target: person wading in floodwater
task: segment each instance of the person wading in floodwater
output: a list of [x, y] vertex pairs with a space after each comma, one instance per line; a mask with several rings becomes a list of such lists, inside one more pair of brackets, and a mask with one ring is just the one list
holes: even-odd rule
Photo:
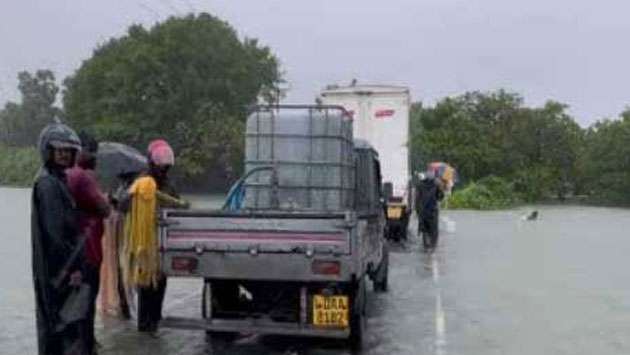
[[75, 204], [66, 184], [65, 169], [72, 167], [81, 147], [79, 138], [72, 129], [60, 123], [47, 125], [41, 132], [38, 145], [43, 164], [35, 180], [32, 195], [32, 221], [31, 226], [32, 248], [32, 264], [35, 295], [36, 319], [39, 355], [86, 354], [85, 346], [81, 332], [81, 323], [85, 318], [85, 314], [79, 314], [83, 308], [76, 301], [77, 290], [83, 289], [83, 254], [79, 228], [75, 213]]
[[437, 247], [439, 232], [439, 201], [441, 201], [444, 195], [439, 184], [436, 180], [434, 171], [428, 171], [423, 174], [419, 174], [416, 185], [416, 192], [415, 205], [418, 218], [418, 233], [422, 234], [423, 245], [426, 250], [432, 250]]
[[125, 262], [123, 269], [126, 284], [138, 288], [138, 331], [154, 333], [158, 330], [158, 324], [161, 319], [162, 308], [166, 287], [166, 277], [160, 272], [158, 243], [157, 238], [157, 217], [159, 208], [165, 207], [188, 208], [188, 202], [180, 200], [169, 182], [168, 172], [174, 164], [174, 152], [168, 143], [163, 140], [156, 140], [151, 143], [148, 148], [149, 172], [137, 178], [128, 190], [131, 202], [125, 225], [125, 244], [124, 248]]
[[79, 226], [82, 234], [87, 239], [85, 243], [85, 269], [84, 278], [90, 287], [90, 300], [89, 311], [84, 330], [88, 354], [96, 354], [96, 341], [94, 331], [94, 324], [96, 309], [96, 301], [100, 284], [100, 270], [103, 257], [102, 248], [102, 238], [104, 231], [103, 219], [109, 217], [110, 207], [105, 196], [99, 188], [94, 171], [96, 167], [96, 155], [98, 151], [98, 142], [89, 134], [82, 131], [79, 135], [82, 145], [82, 149], [75, 166], [66, 171], [68, 187], [77, 205]]

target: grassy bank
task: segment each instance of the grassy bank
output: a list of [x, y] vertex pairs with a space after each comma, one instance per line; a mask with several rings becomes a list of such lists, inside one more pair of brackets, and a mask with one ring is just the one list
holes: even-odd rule
[[520, 180], [489, 176], [478, 181], [472, 182], [461, 188], [454, 191], [446, 200], [442, 207], [450, 209], [495, 210], [513, 208], [525, 204], [550, 204], [554, 205], [561, 204], [608, 207], [630, 207], [630, 202], [626, 199], [620, 199], [621, 193], [615, 194], [610, 193], [606, 194], [607, 191], [593, 191], [589, 194], [566, 196], [562, 199], [548, 192], [543, 192], [536, 190], [535, 181], [523, 188]]
[[40, 158], [35, 148], [17, 148], [0, 145], [0, 186], [27, 187], [31, 185], [40, 165]]
[[454, 209], [492, 210], [510, 208], [519, 204], [523, 201], [516, 192], [512, 184], [501, 178], [491, 176], [475, 182], [470, 183], [463, 188], [456, 191], [448, 197], [446, 204], [447, 208]]

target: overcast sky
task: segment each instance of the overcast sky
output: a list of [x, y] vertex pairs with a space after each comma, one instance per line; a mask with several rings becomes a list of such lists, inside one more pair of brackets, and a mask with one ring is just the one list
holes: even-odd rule
[[630, 20], [630, 0], [532, 0], [522, 1], [500, 0], [274, 0], [4, 0], [0, 5], [0, 104], [9, 99], [16, 100], [16, 73], [23, 69], [52, 68], [60, 80], [75, 70], [97, 44], [112, 36], [120, 36], [131, 23], [152, 24], [171, 15], [204, 11], [217, 15], [232, 24], [242, 36], [255, 37], [271, 47], [280, 59], [291, 89], [287, 100], [293, 102], [311, 102], [322, 87], [330, 83], [346, 83], [356, 77], [360, 83], [390, 83], [410, 86], [414, 99], [430, 103], [441, 97], [471, 90], [491, 90], [503, 88], [524, 94], [528, 104], [538, 105], [550, 98], [567, 103], [580, 123], [587, 124], [598, 118], [615, 116], [630, 103]]

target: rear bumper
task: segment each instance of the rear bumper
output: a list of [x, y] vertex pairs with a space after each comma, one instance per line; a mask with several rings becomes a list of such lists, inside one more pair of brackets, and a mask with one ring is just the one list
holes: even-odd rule
[[350, 333], [350, 329], [333, 329], [319, 328], [309, 325], [294, 323], [281, 323], [266, 319], [254, 319], [236, 320], [214, 319], [210, 320], [200, 319], [190, 319], [174, 317], [170, 317], [161, 320], [161, 326], [171, 328], [191, 330], [202, 330], [220, 332], [235, 332], [252, 333], [264, 335], [283, 335], [298, 336], [319, 337], [344, 339], [349, 337]]
[[[309, 258], [305, 254], [275, 253], [253, 255], [248, 253], [238, 252], [205, 252], [201, 255], [188, 251], [167, 251], [162, 254], [162, 270], [167, 276], [198, 277], [208, 279], [268, 280], [283, 281], [316, 282], [344, 282], [352, 280], [359, 273], [356, 263], [351, 256], [345, 255], [338, 256], [316, 254]], [[312, 264], [314, 260], [337, 261], [341, 267], [338, 275], [323, 275], [313, 273]], [[197, 267], [192, 273], [173, 270], [171, 261], [175, 257], [195, 257], [198, 261]]]

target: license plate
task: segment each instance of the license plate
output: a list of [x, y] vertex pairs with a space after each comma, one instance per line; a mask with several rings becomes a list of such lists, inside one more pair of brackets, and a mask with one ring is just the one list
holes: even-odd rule
[[387, 217], [390, 219], [400, 219], [402, 215], [402, 207], [388, 207], [387, 210]]
[[314, 295], [313, 302], [313, 323], [315, 326], [326, 327], [339, 327], [346, 328], [349, 324], [349, 301], [347, 296], [332, 296]]

